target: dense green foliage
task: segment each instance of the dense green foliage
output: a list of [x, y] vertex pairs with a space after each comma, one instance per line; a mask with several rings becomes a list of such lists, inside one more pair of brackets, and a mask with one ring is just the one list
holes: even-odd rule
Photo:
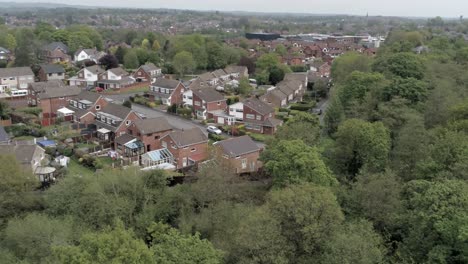
[[[10, 156], [0, 156], [0, 257], [7, 263], [318, 263], [430, 263], [455, 264], [468, 262], [468, 84], [467, 43], [464, 39], [444, 37], [437, 29], [433, 31], [392, 31], [375, 58], [351, 52], [335, 60], [332, 69], [334, 83], [323, 120], [310, 113], [290, 110], [283, 126], [267, 141], [261, 156], [263, 167], [262, 173], [253, 177], [241, 177], [221, 158], [214, 158], [200, 167], [192, 181], [169, 187], [167, 175], [161, 171], [143, 172], [129, 168], [125, 170], [113, 169], [90, 175], [68, 175], [46, 190], [38, 191], [35, 179]], [[121, 36], [132, 48], [115, 48], [115, 57], [127, 67], [133, 68], [148, 61], [163, 59], [165, 69], [184, 75], [192, 72], [223, 67], [239, 59], [243, 52], [226, 46], [216, 39], [196, 34], [171, 37], [129, 31]], [[9, 33], [16, 39], [9, 44], [20, 50], [34, 50], [34, 46], [23, 41], [31, 34], [76, 44], [99, 45], [100, 39], [93, 30], [79, 26], [56, 30], [42, 23], [35, 30], [21, 29]], [[264, 54], [256, 62], [256, 76], [260, 83], [277, 83], [289, 69], [280, 63], [278, 55], [284, 52], [281, 45], [275, 53]], [[235, 93], [248, 94], [251, 88], [244, 78]], [[421, 44], [430, 47], [430, 52], [418, 54], [412, 50]], [[8, 116], [10, 110], [0, 106], [0, 116]], [[20, 58], [21, 64], [28, 64], [30, 57]], [[76, 39], [69, 32], [78, 32], [81, 39]], [[441, 25], [437, 18], [427, 24]]]

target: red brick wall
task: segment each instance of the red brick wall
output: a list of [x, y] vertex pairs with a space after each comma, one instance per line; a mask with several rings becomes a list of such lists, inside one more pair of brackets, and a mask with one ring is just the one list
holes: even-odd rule
[[221, 110], [225, 110], [227, 109], [227, 105], [225, 99], [224, 101], [220, 101], [218, 105], [218, 102], [212, 102], [206, 103], [207, 111]]
[[[190, 158], [195, 157], [202, 156], [203, 160], [205, 160], [208, 156], [208, 142], [193, 145], [188, 147], [184, 149], [176, 149], [172, 148], [173, 142], [171, 138], [169, 137], [165, 137], [161, 140], [167, 143], [167, 149], [171, 152], [174, 157], [174, 158], [177, 168], [183, 168], [183, 159], [186, 158]], [[194, 152], [190, 152], [192, 148], [196, 148]]]
[[171, 97], [171, 106], [172, 104], [181, 105], [183, 102], [183, 92], [185, 92], [185, 89], [182, 83], [179, 83], [179, 84], [174, 91]]
[[[141, 119], [135, 112], [131, 112], [127, 117], [125, 120], [123, 120], [119, 128], [115, 131], [116, 137], [120, 136], [126, 133], [129, 127], [129, 126], [126, 125], [127, 120], [128, 121], [134, 121], [140, 119]], [[132, 123], [133, 122], [130, 122], [130, 127]]]
[[133, 75], [133, 76], [135, 79], [138, 78], [142, 78], [148, 80], [146, 81], [151, 81], [151, 76], [141, 68], [139, 68]]
[[[256, 151], [258, 152], [255, 152], [240, 156], [239, 158], [229, 158], [230, 165], [235, 169], [237, 173], [245, 173], [254, 172], [258, 170], [259, 164], [258, 160], [260, 155], [260, 151]], [[243, 159], [247, 159], [247, 167], [244, 169], [242, 169], [242, 161]], [[255, 166], [251, 171], [251, 164], [254, 162]]]
[[133, 136], [136, 137], [144, 143], [145, 147], [145, 151], [147, 152], [148, 150], [147, 146], [150, 145], [150, 149], [149, 151], [157, 150], [162, 148], [161, 142], [161, 138], [171, 132], [171, 130], [165, 131], [149, 134], [143, 135], [133, 123], [128, 129], [128, 133]]

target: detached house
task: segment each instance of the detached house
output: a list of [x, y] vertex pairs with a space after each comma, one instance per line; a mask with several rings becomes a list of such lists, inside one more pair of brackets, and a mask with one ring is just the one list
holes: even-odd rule
[[284, 93], [278, 89], [274, 89], [267, 92], [267, 93], [263, 95], [259, 98], [262, 102], [266, 103], [271, 106], [279, 108], [282, 107], [286, 107], [288, 103], [288, 96]]
[[95, 120], [96, 114], [100, 110], [108, 105], [109, 103], [104, 97], [97, 93], [87, 91], [83, 91], [71, 99], [70, 98], [67, 108], [73, 111], [73, 121], [81, 124], [88, 125], [93, 124]]
[[226, 161], [228, 166], [234, 170], [237, 174], [250, 173], [257, 172], [261, 168], [262, 164], [259, 160], [261, 149], [249, 136], [243, 136], [220, 141], [214, 144], [218, 152], [217, 152], [221, 157], [221, 159]]
[[209, 112], [216, 112], [220, 110], [225, 111], [227, 108], [226, 100], [223, 95], [217, 92], [213, 89], [207, 88], [192, 89], [193, 101], [193, 111], [197, 118], [205, 119], [210, 118], [214, 115]]
[[2, 60], [9, 61], [11, 57], [11, 53], [8, 49], [1, 47], [0, 48], [0, 60]]
[[33, 83], [34, 81], [34, 74], [31, 69], [32, 68], [26, 67], [17, 67], [13, 68], [0, 68], [0, 94], [5, 94], [9, 96], [13, 96], [20, 95], [24, 96], [27, 95], [28, 84]]
[[48, 64], [44, 65], [41, 65], [38, 74], [38, 80], [44, 82], [44, 81], [57, 80], [64, 80], [65, 78], [65, 71], [64, 67], [58, 64]]
[[42, 125], [46, 126], [54, 124], [57, 118], [62, 118], [70, 122], [73, 118], [73, 112], [65, 107], [69, 105], [69, 100], [81, 93], [81, 88], [74, 86], [67, 86], [58, 80], [54, 80], [54, 81], [34, 83], [30, 84], [28, 101], [31, 106], [39, 105], [42, 110]]
[[243, 100], [243, 121], [245, 125], [246, 130], [256, 133], [264, 134], [268, 134], [273, 135], [276, 131], [278, 126], [282, 125], [282, 121], [275, 118], [275, 111], [272, 107], [265, 103], [255, 98]]
[[172, 105], [183, 105], [183, 95], [186, 89], [182, 82], [176, 80], [172, 80], [163, 78], [158, 78], [155, 82], [151, 84], [150, 89], [149, 96], [150, 100], [154, 101], [159, 100], [165, 105], [171, 106]]
[[162, 147], [168, 150], [172, 155], [177, 169], [181, 169], [186, 167], [195, 165], [202, 161], [206, 160], [208, 156], [208, 138], [203, 132], [200, 128], [196, 127], [188, 130], [174, 131], [163, 137], [161, 140]]
[[92, 66], [81, 69], [78, 73], [77, 76], [70, 78], [69, 81], [70, 85], [74, 85], [82, 87], [94, 87], [99, 78], [99, 75], [105, 72], [104, 70], [97, 65]]
[[105, 90], [110, 89], [118, 89], [127, 87], [135, 83], [135, 79], [131, 78], [129, 73], [123, 69], [119, 67], [117, 68], [113, 68], [99, 74], [98, 76], [97, 87], [101, 88]]
[[148, 63], [146, 64], [141, 66], [137, 69], [133, 75], [133, 78], [138, 82], [155, 82], [157, 77], [160, 77], [162, 74], [162, 70], [156, 66], [152, 63]]
[[97, 135], [100, 140], [110, 142], [114, 142], [114, 139], [127, 133], [127, 131], [131, 124], [137, 120], [142, 118], [138, 115], [131, 109], [124, 106], [110, 103], [100, 109], [96, 114], [95, 123], [97, 130]]
[[79, 62], [88, 60], [91, 61], [98, 63], [99, 59], [105, 55], [105, 53], [103, 52], [97, 51], [97, 49], [95, 48], [93, 49], [80, 49], [75, 52], [74, 57], [74, 62]]
[[163, 117], [158, 117], [160, 118], [156, 118], [136, 120], [128, 129], [128, 134], [140, 140], [143, 144], [145, 151], [148, 152], [162, 148], [161, 139], [168, 134], [173, 131], [172, 126], [168, 123], [167, 119]]
[[68, 55], [69, 51], [68, 46], [61, 42], [53, 42], [43, 47], [42, 52], [42, 57], [45, 62], [50, 64], [64, 62], [70, 62], [72, 58]]

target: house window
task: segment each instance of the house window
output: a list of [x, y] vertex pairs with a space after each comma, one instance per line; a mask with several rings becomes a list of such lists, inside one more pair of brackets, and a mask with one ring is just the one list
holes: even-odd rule
[[241, 163], [242, 169], [246, 169], [247, 167], [247, 159], [242, 159]]
[[201, 106], [201, 103], [199, 101], [195, 101], [194, 104], [197, 106]]
[[217, 102], [217, 105], [220, 105], [221, 103], [222, 102]]
[[257, 115], [256, 118], [257, 120], [261, 120], [262, 116], [261, 118], [261, 115]]
[[131, 121], [129, 120], [128, 121], [127, 119], [126, 124], [128, 127], [131, 123]]
[[158, 136], [155, 136], [154, 139], [156, 140], [160, 139], [160, 138], [159, 134]]
[[99, 111], [101, 109], [100, 105], [96, 105], [95, 108], [95, 109]]
[[61, 100], [65, 99], [65, 97], [59, 97], [60, 101]]
[[189, 151], [194, 152], [196, 151], [196, 148], [193, 148]]
[[140, 72], [138, 72], [138, 75], [141, 76], [143, 74]]
[[246, 118], [249, 119], [255, 119], [255, 115], [251, 114], [246, 114]]

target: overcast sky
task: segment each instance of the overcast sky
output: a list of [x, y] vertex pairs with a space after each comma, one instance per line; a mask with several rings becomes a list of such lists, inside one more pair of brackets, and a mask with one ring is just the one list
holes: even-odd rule
[[42, 2], [72, 4], [97, 6], [122, 7], [161, 8], [192, 9], [201, 10], [238, 11], [286, 12], [295, 12], [321, 14], [349, 14], [364, 15], [368, 12], [372, 16], [378, 15], [393, 16], [432, 17], [436, 16], [451, 17], [459, 17], [464, 12], [468, 12], [468, 0], [228, 0], [122, 0], [27, 0], [0, 0], [6, 2]]

